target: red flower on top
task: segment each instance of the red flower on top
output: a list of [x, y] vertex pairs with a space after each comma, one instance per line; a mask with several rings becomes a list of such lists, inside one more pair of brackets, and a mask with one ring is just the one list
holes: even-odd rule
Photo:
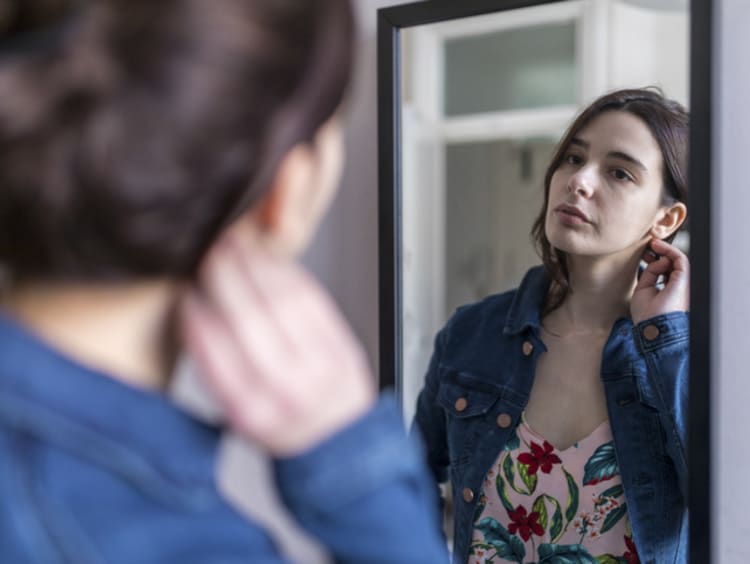
[[631, 537], [626, 536], [624, 537], [628, 551], [622, 556], [628, 564], [641, 564], [635, 545], [633, 542]]
[[551, 452], [555, 449], [549, 442], [545, 440], [542, 447], [535, 442], [531, 442], [531, 452], [523, 453], [518, 456], [518, 461], [528, 466], [528, 475], [535, 475], [540, 467], [543, 473], [550, 474], [553, 464], [557, 463], [561, 463], [561, 459], [556, 455]]
[[538, 536], [544, 535], [544, 530], [541, 525], [537, 522], [539, 518], [539, 513], [535, 511], [527, 515], [527, 511], [523, 506], [519, 505], [514, 511], [509, 511], [508, 514], [512, 522], [508, 527], [508, 531], [512, 534], [519, 533], [524, 542], [528, 541], [532, 533]]

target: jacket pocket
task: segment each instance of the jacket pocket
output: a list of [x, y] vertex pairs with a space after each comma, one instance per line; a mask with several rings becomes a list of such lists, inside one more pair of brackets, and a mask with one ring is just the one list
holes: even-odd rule
[[441, 381], [438, 393], [438, 402], [450, 416], [461, 419], [486, 414], [502, 395], [502, 388], [494, 383], [488, 382], [480, 377], [469, 372], [447, 369]]
[[502, 387], [470, 372], [445, 369], [438, 392], [437, 401], [446, 413], [447, 439], [451, 464], [457, 464], [476, 454], [476, 448], [481, 437], [494, 428], [494, 412], [503, 392]]

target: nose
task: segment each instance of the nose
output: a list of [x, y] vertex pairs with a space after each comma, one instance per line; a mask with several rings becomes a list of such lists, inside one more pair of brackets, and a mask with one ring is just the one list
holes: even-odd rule
[[585, 198], [590, 198], [594, 193], [596, 182], [596, 172], [592, 166], [583, 166], [578, 171], [569, 178], [567, 186], [568, 191], [579, 195]]

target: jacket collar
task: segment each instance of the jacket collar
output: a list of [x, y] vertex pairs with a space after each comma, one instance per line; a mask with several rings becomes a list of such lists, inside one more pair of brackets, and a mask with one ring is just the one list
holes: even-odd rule
[[538, 266], [529, 270], [524, 277], [514, 297], [507, 315], [503, 330], [503, 334], [507, 336], [519, 334], [530, 328], [538, 333], [540, 326], [540, 312], [550, 285], [550, 278], [543, 266]]

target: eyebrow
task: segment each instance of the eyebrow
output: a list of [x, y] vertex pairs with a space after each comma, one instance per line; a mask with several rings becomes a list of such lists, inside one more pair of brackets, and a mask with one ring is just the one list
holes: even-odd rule
[[[607, 156], [623, 160], [631, 163], [644, 171], [648, 170], [646, 166], [640, 161], [634, 157], [622, 151], [610, 151]], [[572, 145], [579, 145], [587, 150], [591, 147], [589, 143], [579, 138], [573, 138], [570, 143]]]

